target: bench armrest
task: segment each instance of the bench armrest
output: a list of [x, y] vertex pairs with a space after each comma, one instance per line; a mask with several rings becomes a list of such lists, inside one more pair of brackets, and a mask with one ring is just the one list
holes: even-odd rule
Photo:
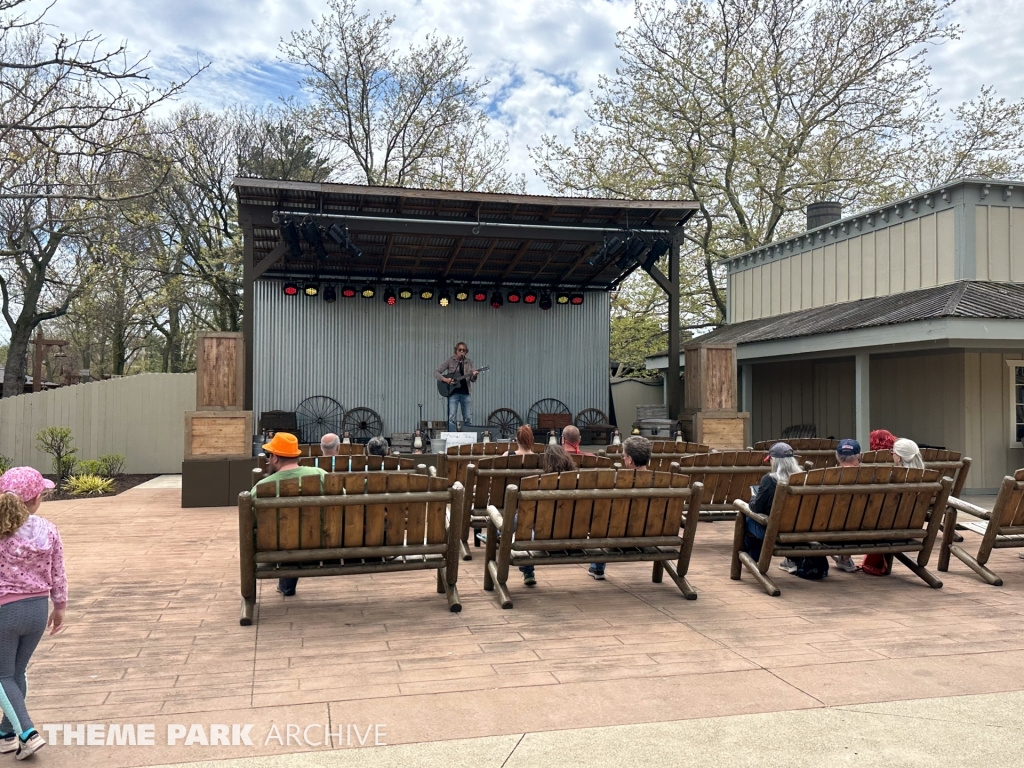
[[486, 510], [486, 514], [489, 520], [495, 527], [499, 531], [501, 531], [503, 527], [503, 514], [494, 505], [489, 505]]
[[734, 507], [745, 516], [753, 520], [766, 527], [768, 526], [768, 516], [753, 512], [747, 503], [739, 499], [737, 499], [732, 502]]
[[951, 507], [959, 511], [965, 512], [985, 520], [990, 520], [991, 516], [991, 512], [977, 506], [964, 501], [955, 497], [950, 496], [947, 501], [947, 506]]

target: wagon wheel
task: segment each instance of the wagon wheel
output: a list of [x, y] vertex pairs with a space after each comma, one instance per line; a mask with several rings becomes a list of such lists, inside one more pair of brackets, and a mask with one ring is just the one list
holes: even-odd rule
[[531, 407], [528, 414], [527, 420], [534, 429], [539, 429], [538, 424], [538, 418], [539, 414], [554, 414], [561, 413], [568, 414], [571, 419], [572, 414], [571, 410], [565, 404], [558, 400], [553, 398], [547, 398], [535, 402]]
[[345, 414], [342, 427], [343, 431], [348, 432], [352, 440], [356, 442], [367, 442], [370, 438], [382, 435], [383, 428], [380, 416], [371, 409], [363, 407], [351, 409]]
[[605, 425], [609, 424], [608, 418], [605, 413], [596, 408], [587, 408], [577, 414], [574, 422], [575, 426], [581, 429], [597, 425]]
[[498, 429], [501, 439], [507, 439], [514, 438], [518, 429], [523, 423], [521, 418], [514, 410], [507, 408], [499, 408], [491, 413], [487, 420], [487, 425]]
[[344, 413], [343, 407], [335, 399], [321, 395], [306, 398], [295, 409], [297, 426], [302, 436], [303, 442], [310, 443], [318, 442], [324, 434], [340, 432], [340, 428]]

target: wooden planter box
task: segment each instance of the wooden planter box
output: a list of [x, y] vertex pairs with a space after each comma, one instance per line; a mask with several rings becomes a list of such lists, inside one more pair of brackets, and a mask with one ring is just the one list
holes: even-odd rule
[[196, 407], [198, 411], [211, 410], [226, 410], [241, 411], [245, 404], [245, 351], [243, 334], [231, 332], [202, 332], [197, 334], [196, 368], [197, 394]]
[[197, 459], [231, 459], [252, 458], [253, 415], [252, 411], [195, 411], [185, 413], [185, 436], [184, 457], [186, 461]]
[[687, 412], [680, 417], [684, 436], [688, 441], [704, 444], [718, 450], [741, 450], [750, 445], [749, 436], [749, 414], [735, 411]]

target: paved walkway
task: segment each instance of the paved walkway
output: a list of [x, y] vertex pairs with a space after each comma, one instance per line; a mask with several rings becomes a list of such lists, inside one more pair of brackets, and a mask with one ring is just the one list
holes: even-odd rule
[[[38, 724], [85, 723], [154, 726], [155, 746], [61, 746], [62, 736], [38, 756], [39, 765], [141, 766], [230, 759], [226, 766], [400, 765], [559, 766], [600, 765], [731, 762], [741, 765], [801, 765], [810, 753], [828, 763], [933, 764], [956, 753], [958, 764], [1011, 764], [1022, 758], [1005, 725], [1019, 733], [1024, 688], [1024, 565], [1013, 551], [997, 551], [990, 562], [1006, 586], [990, 588], [955, 560], [941, 590], [931, 590], [899, 564], [889, 579], [836, 572], [823, 582], [807, 582], [777, 571], [782, 597], [770, 599], [749, 578], [728, 579], [731, 524], [705, 524], [698, 531], [690, 578], [701, 598], [688, 603], [670, 583], [652, 584], [648, 565], [612, 564], [607, 582], [593, 582], [581, 566], [538, 569], [538, 588], [511, 587], [516, 608], [503, 612], [480, 587], [482, 558], [464, 564], [459, 584], [465, 610], [451, 615], [428, 573], [303, 580], [295, 598], [284, 599], [261, 581], [258, 625], [238, 626], [237, 517], [231, 508], [181, 509], [175, 489], [136, 489], [111, 499], [56, 502], [42, 508], [64, 535], [71, 591], [67, 630], [41, 644], [30, 672], [30, 708]], [[217, 724], [246, 726], [254, 746], [203, 746]], [[355, 750], [368, 727], [379, 725], [386, 746]], [[166, 735], [180, 724], [186, 731], [172, 747]], [[306, 735], [285, 744], [289, 724]], [[323, 747], [323, 723], [336, 737]]]

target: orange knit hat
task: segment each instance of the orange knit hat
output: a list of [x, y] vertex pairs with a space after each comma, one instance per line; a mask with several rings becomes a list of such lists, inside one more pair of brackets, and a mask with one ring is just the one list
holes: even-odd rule
[[268, 453], [287, 458], [295, 458], [301, 456], [302, 452], [299, 447], [298, 440], [294, 435], [284, 432], [277, 432], [269, 443], [263, 444], [263, 449]]

